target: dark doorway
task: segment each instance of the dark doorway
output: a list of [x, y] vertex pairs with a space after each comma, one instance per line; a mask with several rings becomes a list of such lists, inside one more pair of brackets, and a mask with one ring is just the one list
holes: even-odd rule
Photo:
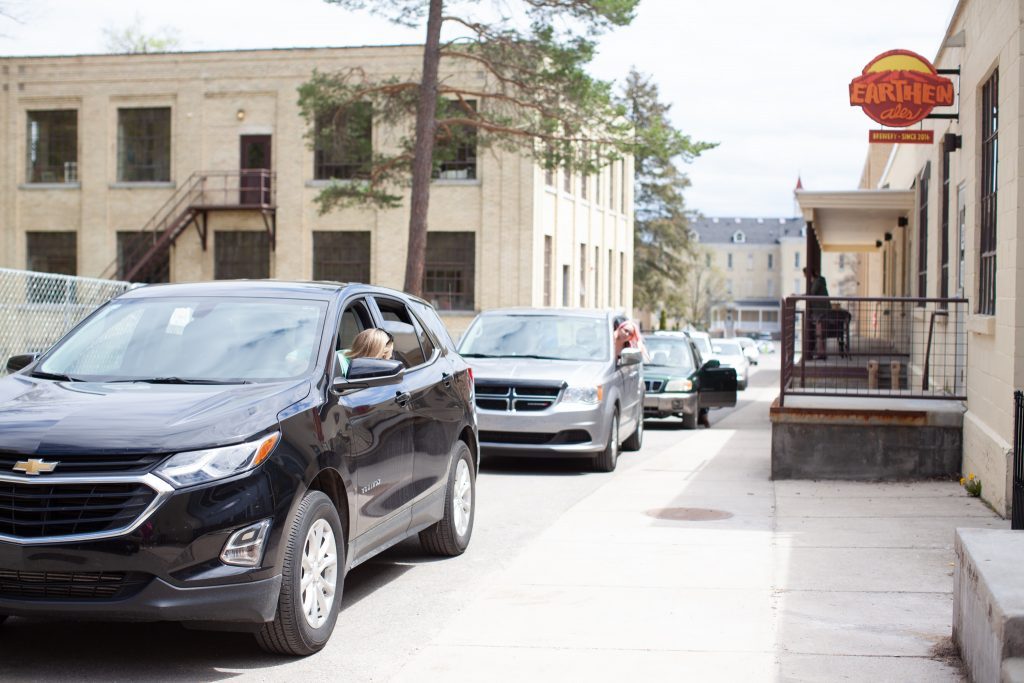
[[271, 201], [271, 135], [241, 135], [240, 140], [240, 204], [245, 205], [269, 205]]

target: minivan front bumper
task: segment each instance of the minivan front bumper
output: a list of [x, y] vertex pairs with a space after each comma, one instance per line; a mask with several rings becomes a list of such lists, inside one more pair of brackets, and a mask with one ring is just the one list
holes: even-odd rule
[[481, 450], [486, 453], [501, 455], [545, 455], [590, 457], [606, 448], [611, 425], [609, 411], [602, 403], [594, 405], [559, 402], [545, 411], [495, 411], [477, 408]]

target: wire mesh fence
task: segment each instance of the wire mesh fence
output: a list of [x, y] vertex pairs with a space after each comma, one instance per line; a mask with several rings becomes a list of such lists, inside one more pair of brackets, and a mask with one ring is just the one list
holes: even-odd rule
[[132, 285], [124, 282], [0, 268], [0, 375], [6, 374], [6, 361], [12, 355], [45, 351], [88, 314], [113, 297], [127, 290]]
[[789, 297], [783, 303], [783, 346], [781, 382], [781, 399], [788, 395], [822, 395], [906, 398], [966, 399], [966, 375], [967, 345], [965, 324], [968, 311], [966, 299], [814, 297]]

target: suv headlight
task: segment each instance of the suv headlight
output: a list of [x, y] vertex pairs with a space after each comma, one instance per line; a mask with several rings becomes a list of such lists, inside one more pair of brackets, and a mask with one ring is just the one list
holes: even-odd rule
[[576, 387], [570, 387], [565, 389], [562, 400], [565, 402], [573, 403], [596, 404], [600, 402], [603, 396], [603, 388], [600, 384], [596, 386]]
[[181, 488], [224, 478], [255, 468], [269, 457], [280, 437], [279, 431], [252, 441], [230, 446], [179, 453], [168, 459], [155, 470], [156, 474], [177, 488]]
[[667, 392], [688, 392], [692, 391], [693, 387], [692, 381], [688, 379], [675, 379], [667, 382], [664, 391]]

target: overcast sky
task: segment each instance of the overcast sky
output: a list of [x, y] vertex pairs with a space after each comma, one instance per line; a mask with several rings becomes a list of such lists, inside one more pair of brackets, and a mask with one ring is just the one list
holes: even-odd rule
[[[792, 191], [799, 173], [806, 189], [853, 189], [857, 184], [867, 147], [867, 132], [872, 122], [859, 110], [848, 106], [847, 84], [873, 56], [890, 49], [905, 48], [934, 59], [956, 0], [774, 0], [641, 0], [637, 20], [629, 27], [605, 36], [592, 71], [601, 78], [621, 81], [631, 65], [653, 76], [672, 109], [674, 122], [693, 138], [721, 143], [687, 168], [692, 184], [686, 198], [690, 206], [709, 216], [789, 216], [794, 210]], [[183, 49], [197, 50], [404, 43], [422, 42], [422, 31], [398, 27], [363, 12], [348, 12], [319, 0], [175, 0], [171, 2], [132, 0], [0, 0], [18, 15], [20, 24], [0, 19], [0, 56], [91, 53], [103, 52], [105, 28], [129, 26], [137, 15], [149, 32], [170, 26], [178, 31]]]

